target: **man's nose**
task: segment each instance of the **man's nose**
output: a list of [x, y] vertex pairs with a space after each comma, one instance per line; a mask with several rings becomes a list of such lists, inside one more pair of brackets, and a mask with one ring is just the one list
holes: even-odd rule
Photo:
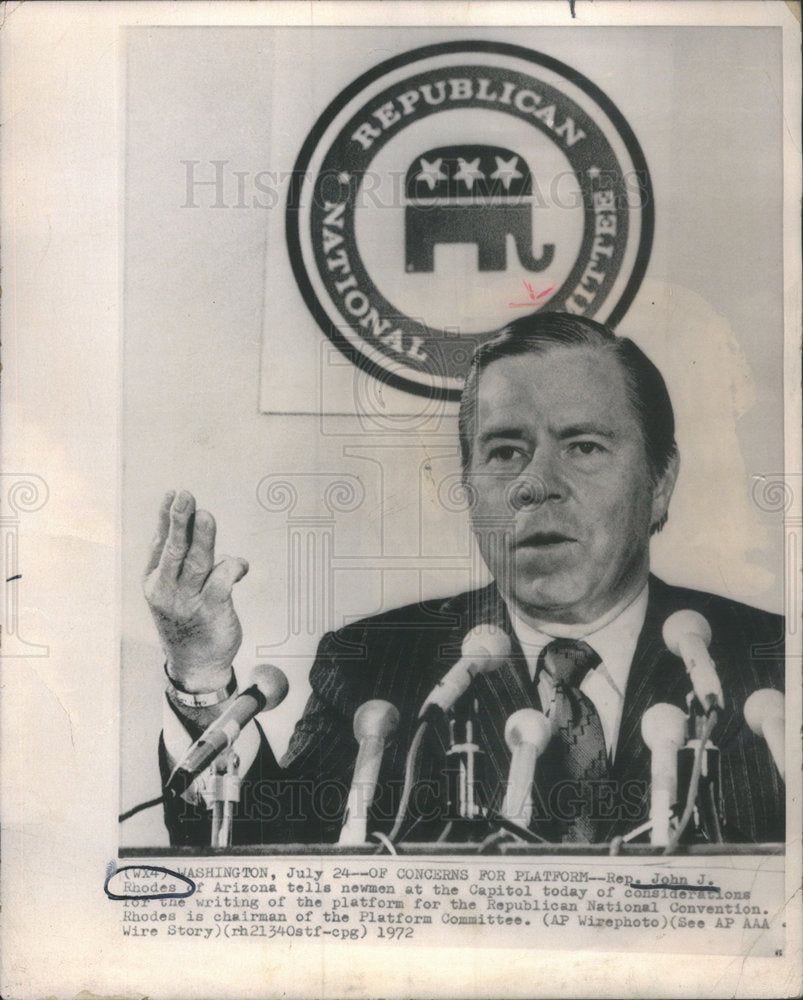
[[527, 469], [522, 472], [511, 485], [508, 494], [509, 506], [515, 511], [526, 508], [539, 506], [547, 500], [561, 500], [565, 494], [565, 489], [553, 456], [535, 454]]

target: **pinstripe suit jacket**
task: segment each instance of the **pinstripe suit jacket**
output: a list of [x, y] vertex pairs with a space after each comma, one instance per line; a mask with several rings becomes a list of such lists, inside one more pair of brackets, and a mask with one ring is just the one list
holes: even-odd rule
[[[261, 753], [245, 780], [240, 820], [234, 834], [237, 843], [336, 841], [358, 748], [351, 729], [355, 710], [368, 699], [386, 699], [400, 710], [397, 740], [385, 751], [370, 829], [390, 829], [400, 797], [406, 753], [416, 727], [418, 709], [431, 689], [458, 658], [463, 637], [476, 623], [495, 622], [511, 632], [513, 652], [508, 664], [475, 680], [472, 691], [477, 700], [486, 757], [485, 781], [489, 801], [499, 803], [511, 760], [503, 735], [509, 714], [524, 707], [540, 707], [504, 605], [494, 585], [451, 598], [407, 606], [359, 622], [323, 636], [310, 676], [312, 693], [279, 768], [264, 737]], [[606, 800], [604, 838], [631, 830], [647, 815], [651, 756], [640, 735], [641, 716], [654, 702], [669, 702], [685, 709], [689, 680], [681, 660], [668, 652], [661, 635], [662, 624], [673, 611], [689, 608], [704, 614], [712, 629], [711, 654], [718, 668], [726, 704], [712, 738], [720, 750], [727, 839], [759, 842], [784, 840], [784, 790], [766, 745], [746, 727], [741, 709], [750, 693], [765, 686], [783, 690], [783, 618], [718, 596], [667, 585], [651, 575], [647, 613], [629, 672], [618, 742]], [[424, 763], [412, 810], [414, 823], [408, 839], [434, 840], [443, 827], [443, 734], [435, 733]], [[201, 816], [178, 816], [175, 804], [165, 811], [174, 843], [204, 843], [205, 830]], [[538, 832], [551, 837], [548, 820]]]

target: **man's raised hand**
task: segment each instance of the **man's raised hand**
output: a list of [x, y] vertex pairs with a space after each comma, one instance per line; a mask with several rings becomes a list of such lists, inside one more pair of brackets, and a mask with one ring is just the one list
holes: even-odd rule
[[232, 587], [249, 571], [245, 559], [224, 557], [216, 564], [214, 554], [216, 526], [212, 514], [195, 508], [195, 498], [183, 490], [177, 496], [169, 492], [162, 501], [157, 528], [144, 577], [144, 591], [167, 658], [167, 670], [172, 680], [183, 689], [192, 692], [212, 691], [225, 686], [229, 682], [231, 665], [242, 641], [242, 629], [232, 601]]

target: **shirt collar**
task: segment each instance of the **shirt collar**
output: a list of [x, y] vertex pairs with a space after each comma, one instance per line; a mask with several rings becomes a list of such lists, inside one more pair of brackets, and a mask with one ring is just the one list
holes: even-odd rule
[[[612, 619], [606, 616], [600, 621], [572, 630], [572, 638], [582, 639], [590, 645], [600, 657], [611, 680], [620, 693], [624, 692], [637, 642], [646, 616], [648, 597], [648, 588], [646, 583], [639, 594]], [[540, 652], [553, 638], [565, 637], [567, 633], [566, 626], [546, 624], [538, 630], [520, 618], [512, 608], [508, 608], [512, 626], [527, 661], [531, 677], [533, 677]]]

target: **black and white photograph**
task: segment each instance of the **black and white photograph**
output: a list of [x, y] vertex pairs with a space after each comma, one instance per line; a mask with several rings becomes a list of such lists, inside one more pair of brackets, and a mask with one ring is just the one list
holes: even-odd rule
[[[800, 5], [782, 3], [575, 4], [114, 4], [108, 12], [77, 3], [6, 10], [3, 216], [4, 280], [4, 764], [5, 944], [22, 934], [28, 963], [6, 958], [3, 995], [295, 996], [590, 996], [739, 996], [795, 995], [800, 989], [800, 217]], [[30, 923], [36, 924], [74, 957], [47, 973], [28, 967], [42, 945]], [[38, 31], [45, 51], [59, 53], [60, 24], [82, 65], [62, 53], [23, 82]], [[31, 901], [25, 901], [26, 857], [43, 858]], [[85, 918], [67, 906], [92, 889]]]

